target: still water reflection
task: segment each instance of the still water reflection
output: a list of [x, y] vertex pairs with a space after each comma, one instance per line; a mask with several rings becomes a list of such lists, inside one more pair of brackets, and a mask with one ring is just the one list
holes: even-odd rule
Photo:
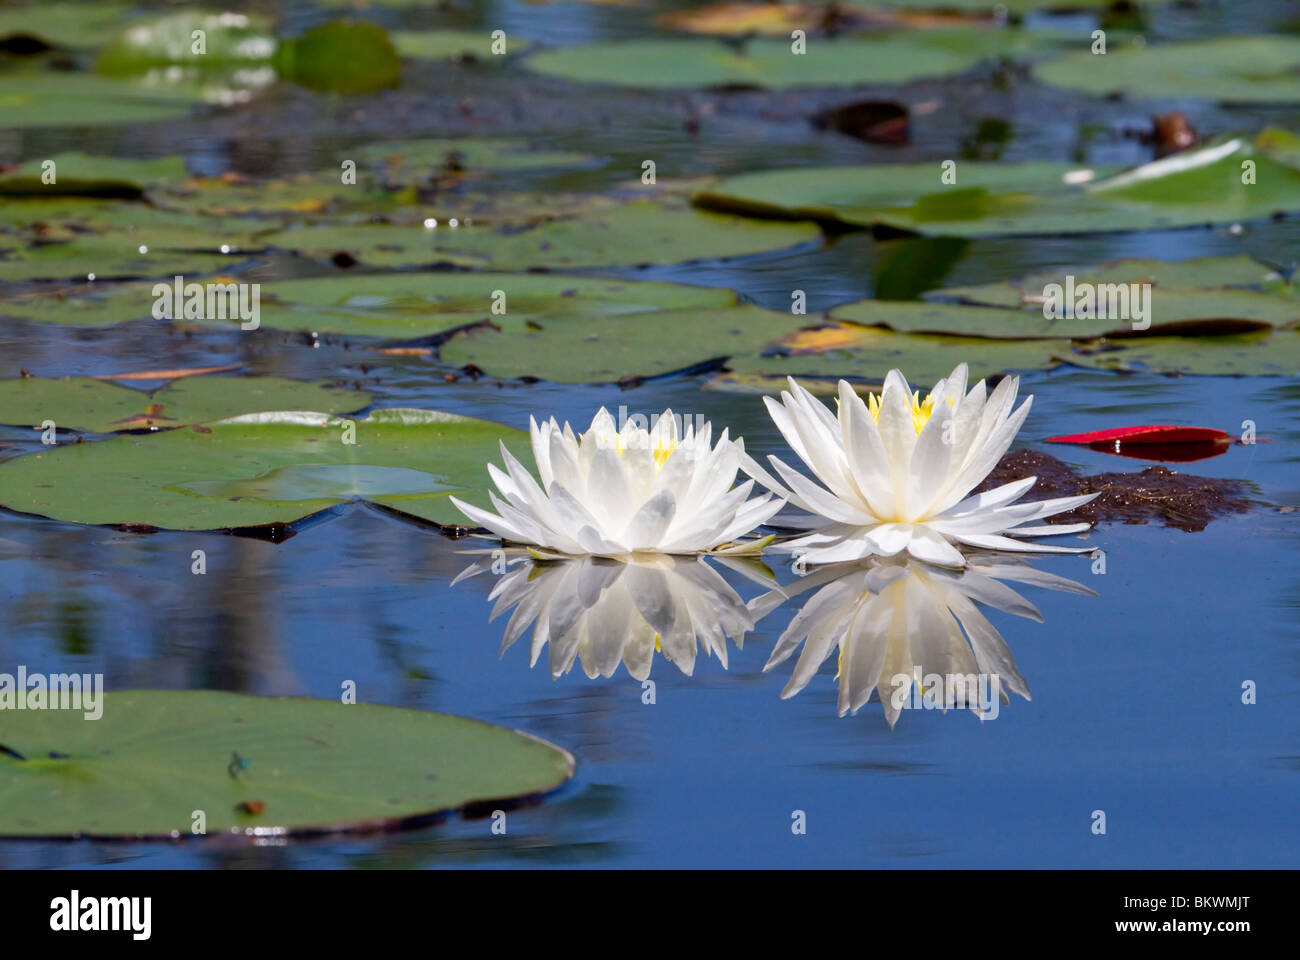
[[531, 629], [529, 664], [535, 666], [546, 649], [552, 677], [559, 678], [579, 662], [589, 678], [613, 676], [621, 663], [635, 680], [648, 679], [657, 652], [688, 676], [693, 673], [699, 648], [727, 667], [727, 641], [742, 649], [744, 636], [762, 619], [790, 601], [802, 603], [764, 665], [765, 672], [781, 666], [803, 645], [781, 697], [790, 698], [807, 687], [833, 653], [837, 655], [838, 714], [855, 714], [876, 695], [891, 728], [904, 709], [969, 709], [982, 718], [995, 718], [1011, 692], [1030, 700], [1029, 689], [1005, 640], [980, 609], [985, 607], [1042, 622], [1040, 610], [1004, 581], [1095, 597], [1095, 590], [1036, 567], [1023, 557], [973, 552], [963, 570], [936, 567], [907, 557], [878, 558], [817, 568], [783, 586], [761, 561], [710, 558], [770, 588], [747, 603], [705, 559], [652, 554], [622, 558], [537, 559], [522, 551], [493, 550], [474, 562], [454, 582], [490, 572], [499, 578], [490, 591], [491, 621], [509, 612], [501, 647], [502, 655]]

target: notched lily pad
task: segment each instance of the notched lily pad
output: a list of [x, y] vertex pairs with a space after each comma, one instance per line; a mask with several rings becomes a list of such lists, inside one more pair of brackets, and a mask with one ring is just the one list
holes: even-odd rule
[[698, 211], [653, 200], [638, 200], [621, 204], [598, 204], [595, 209], [568, 216], [505, 223], [474, 219], [470, 225], [439, 219], [436, 226], [370, 225], [345, 224], [310, 226], [278, 232], [265, 238], [269, 244], [326, 259], [344, 250], [363, 263], [376, 266], [452, 265], [501, 270], [536, 268], [562, 269], [675, 263], [701, 259], [727, 258], [767, 252], [818, 240], [822, 234], [813, 224], [763, 223], [744, 218]]
[[945, 184], [940, 163], [768, 171], [730, 178], [695, 195], [696, 205], [774, 218], [807, 217], [820, 221], [923, 235], [955, 237], [1080, 234], [1175, 228], [1250, 221], [1300, 211], [1300, 169], [1290, 165], [1267, 131], [1254, 141], [1241, 137], [1229, 138], [1113, 175], [1104, 170], [1038, 163], [1010, 164], [956, 162]]
[[1087, 47], [1054, 58], [1035, 67], [1036, 76], [1047, 83], [1099, 95], [1120, 92], [1132, 97], [1165, 98], [1199, 98], [1238, 103], [1300, 103], [1300, 81], [1297, 77], [1297, 66], [1300, 62], [1300, 38], [1279, 35], [1221, 37], [1193, 42], [1113, 46], [1100, 58]]
[[0, 755], [0, 836], [15, 838], [85, 838], [126, 839], [194, 837], [195, 812], [202, 812], [206, 835], [278, 836], [392, 829], [428, 824], [458, 810], [503, 807], [552, 792], [574, 774], [574, 759], [568, 752], [531, 735], [458, 716], [371, 704], [292, 698], [264, 698], [214, 691], [117, 691], [101, 694], [99, 719], [87, 720], [83, 710], [0, 710], [0, 741], [11, 749]]
[[0, 423], [37, 426], [52, 420], [57, 428], [105, 433], [121, 431], [170, 429], [264, 410], [311, 409], [333, 414], [363, 409], [371, 402], [367, 393], [276, 377], [230, 377], [198, 376], [175, 380], [149, 393], [99, 379], [82, 377], [55, 379], [32, 377], [0, 381]]
[[1248, 512], [1254, 504], [1245, 497], [1247, 486], [1239, 480], [1183, 475], [1158, 464], [1137, 472], [1116, 472], [1085, 476], [1066, 463], [1048, 454], [1031, 450], [1017, 450], [1005, 455], [994, 470], [973, 492], [978, 493], [1027, 476], [1039, 478], [1032, 489], [1034, 500], [1098, 493], [1098, 497], [1079, 508], [1048, 518], [1045, 523], [1066, 524], [1084, 521], [1135, 524], [1158, 522], [1164, 526], [1191, 532], [1203, 530], [1212, 519]]
[[534, 378], [567, 383], [633, 381], [679, 371], [719, 365], [723, 359], [786, 335], [807, 323], [807, 319], [749, 305], [726, 308], [659, 311], [651, 319], [638, 312], [599, 317], [559, 315], [537, 326], [517, 318], [509, 322], [459, 331], [438, 349], [442, 360], [460, 366], [472, 365], [487, 374], [504, 378]]
[[440, 272], [425, 274], [365, 275], [286, 281], [266, 285], [263, 291], [274, 299], [261, 305], [262, 326], [398, 339], [414, 339], [435, 336], [466, 326], [480, 323], [499, 330], [543, 330], [554, 321], [562, 324], [582, 320], [592, 324], [622, 315], [642, 317], [650, 311], [687, 308], [727, 308], [736, 305], [735, 294], [728, 290], [659, 282], [643, 282], [568, 275]]
[[1010, 341], [940, 336], [909, 335], [851, 324], [830, 324], [795, 332], [761, 349], [732, 356], [726, 365], [731, 374], [733, 387], [761, 387], [769, 383], [783, 389], [786, 376], [832, 384], [839, 379], [878, 384], [890, 368], [902, 368], [915, 383], [934, 382], [948, 374], [959, 363], [968, 362], [973, 380], [1007, 371], [1052, 368], [1070, 353], [1070, 341], [1061, 339], [1016, 340]]
[[[0, 463], [0, 504], [16, 511], [77, 523], [183, 530], [282, 529], [343, 504], [362, 500], [439, 525], [459, 526], [465, 518], [447, 499], [450, 494], [487, 507], [485, 463], [499, 456], [499, 443], [503, 440], [524, 463], [532, 462], [525, 433], [496, 423], [437, 411], [385, 408], [356, 421], [314, 412], [255, 413], [208, 423], [200, 428], [119, 437], [95, 443], [62, 445]], [[415, 484], [414, 472], [426, 473], [430, 479]]]
[[741, 47], [697, 39], [660, 39], [610, 42], [545, 50], [529, 57], [525, 66], [537, 72], [582, 82], [646, 88], [738, 87], [779, 89], [876, 83], [890, 84], [959, 74], [1025, 40], [1021, 37], [983, 35], [978, 31], [908, 31], [880, 37], [808, 38], [806, 54], [793, 53], [790, 39], [754, 39]]

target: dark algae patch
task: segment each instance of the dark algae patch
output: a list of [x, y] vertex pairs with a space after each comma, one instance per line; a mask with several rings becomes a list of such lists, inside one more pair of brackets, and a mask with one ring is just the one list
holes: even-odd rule
[[1110, 472], [1085, 476], [1066, 463], [1048, 454], [1032, 450], [1016, 450], [1005, 455], [994, 470], [974, 492], [978, 493], [1029, 475], [1038, 477], [1031, 493], [1036, 500], [1094, 493], [1101, 494], [1080, 508], [1048, 518], [1045, 523], [1116, 522], [1128, 524], [1160, 523], [1165, 526], [1189, 532], [1202, 531], [1211, 520], [1250, 511], [1252, 503], [1245, 495], [1247, 488], [1244, 481], [1182, 474], [1157, 464], [1135, 472]]

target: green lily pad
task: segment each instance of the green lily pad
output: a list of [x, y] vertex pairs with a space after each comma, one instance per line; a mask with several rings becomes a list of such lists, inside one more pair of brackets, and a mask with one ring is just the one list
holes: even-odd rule
[[[10, 236], [0, 235], [0, 281], [9, 282], [41, 278], [52, 279], [86, 279], [91, 273], [100, 280], [112, 277], [164, 276], [204, 274], [219, 270], [237, 259], [216, 250], [185, 250], [169, 249], [169, 243], [195, 242], [200, 237], [186, 233], [182, 239], [156, 228], [138, 231], [124, 230], [118, 233], [90, 234], [63, 242], [26, 244]], [[0, 312], [9, 312], [7, 304], [0, 304]]]
[[[928, 236], [972, 236], [1066, 234], [1158, 229], [1247, 221], [1300, 210], [1300, 171], [1274, 158], [1250, 141], [1237, 137], [1087, 183], [1065, 184], [1063, 167], [1045, 164], [1012, 165], [956, 163], [954, 184], [941, 185], [939, 163], [876, 167], [786, 170], [734, 177], [695, 196], [701, 206], [779, 217], [810, 217], [858, 226], [880, 226]], [[1244, 183], [1247, 162], [1253, 164], [1254, 182]]]
[[443, 30], [426, 31], [398, 31], [393, 34], [393, 42], [399, 54], [403, 57], [414, 59], [437, 60], [459, 59], [469, 56], [481, 61], [492, 62], [523, 51], [532, 45], [531, 41], [507, 32], [506, 43], [506, 55], [493, 54], [491, 31]]
[[454, 227], [442, 220], [436, 228], [395, 225], [338, 225], [303, 227], [268, 235], [267, 243], [325, 259], [342, 250], [371, 266], [449, 264], [503, 270], [539, 267], [562, 269], [672, 263], [708, 258], [730, 258], [781, 249], [818, 239], [821, 233], [813, 224], [763, 223], [739, 217], [696, 211], [647, 199], [603, 207], [571, 216], [531, 223], [490, 226], [479, 221]]
[[1258, 290], [1292, 296], [1294, 291], [1282, 279], [1274, 268], [1246, 256], [1197, 257], [1179, 261], [1144, 259], [1121, 259], [1088, 266], [1067, 267], [1034, 273], [1016, 281], [949, 287], [931, 291], [927, 296], [989, 306], [1019, 308], [1043, 296], [1043, 289], [1051, 283], [1066, 284], [1066, 276], [1073, 276], [1076, 283], [1150, 283], [1154, 289], [1186, 291], [1224, 289]]
[[810, 319], [751, 306], [726, 309], [660, 311], [650, 319], [637, 313], [596, 317], [559, 315], [535, 324], [518, 317], [496, 319], [498, 328], [471, 328], [457, 332], [439, 348], [440, 359], [456, 365], [474, 365], [490, 375], [506, 378], [532, 377], [564, 383], [607, 382], [656, 376], [697, 366], [756, 348], [805, 326]]
[[897, 83], [964, 73], [997, 49], [992, 42], [973, 35], [957, 39], [952, 35], [926, 31], [877, 38], [809, 39], [806, 54], [794, 54], [789, 40], [756, 39], [745, 45], [743, 50], [707, 40], [687, 39], [642, 40], [591, 44], [543, 51], [530, 56], [525, 65], [536, 72], [582, 82], [649, 88], [685, 88], [735, 86], [781, 88]]
[[736, 377], [767, 378], [779, 384], [788, 376], [828, 381], [840, 378], [879, 383], [890, 368], [900, 368], [912, 383], [932, 383], [948, 375], [958, 363], [969, 363], [972, 380], [1015, 370], [1051, 369], [1072, 352], [1068, 339], [1010, 341], [939, 336], [910, 335], [849, 324], [836, 324], [796, 332], [763, 350], [737, 354], [727, 361], [727, 367]]
[[56, 0], [34, 0], [34, 2], [19, 6], [8, 6], [0, 12], [0, 39], [21, 36], [38, 39], [51, 46], [82, 48], [95, 47], [117, 35], [131, 6], [103, 0], [92, 4], [63, 2]]
[[[499, 424], [437, 411], [394, 409], [373, 411], [365, 420], [345, 420], [318, 413], [280, 412], [251, 414], [218, 421], [199, 428], [121, 436], [95, 443], [61, 445], [0, 463], [0, 503], [16, 511], [85, 524], [126, 524], [188, 531], [270, 528], [273, 532], [343, 503], [363, 499], [436, 524], [462, 525], [465, 517], [446, 499], [450, 493], [484, 507], [490, 505], [483, 488], [489, 477], [483, 464], [499, 456], [498, 443], [504, 440], [525, 463], [531, 462], [525, 433]], [[412, 493], [411, 470], [422, 471], [430, 476], [428, 488]], [[353, 429], [356, 443], [344, 442]]]
[[30, 128], [52, 126], [98, 126], [156, 122], [185, 116], [196, 103], [202, 102], [202, 93], [194, 88], [157, 84], [153, 85], [90, 74], [74, 73], [29, 72], [25, 71], [0, 75], [0, 128]]
[[1116, 349], [1114, 343], [1078, 348], [1068, 359], [1073, 364], [1094, 369], [1204, 375], [1295, 376], [1300, 374], [1300, 332], [1286, 330], [1272, 333], [1234, 335], [1210, 337], [1153, 337], [1122, 341], [1123, 349]]
[[386, 184], [408, 183], [417, 178], [427, 179], [432, 171], [442, 170], [453, 164], [459, 170], [469, 173], [480, 171], [507, 172], [570, 168], [586, 166], [594, 160], [591, 155], [573, 152], [535, 149], [526, 139], [466, 139], [433, 139], [406, 141], [387, 141], [367, 145], [347, 154], [348, 158], [370, 163], [382, 164]]
[[310, 89], [319, 91], [352, 94], [362, 94], [397, 86], [401, 76], [401, 60], [385, 28], [373, 23], [336, 21], [316, 26], [300, 37], [284, 41], [275, 52], [274, 64], [280, 75]]
[[99, 379], [81, 377], [58, 379], [32, 377], [0, 381], [0, 424], [40, 426], [45, 420], [52, 420], [58, 428], [106, 433], [124, 430], [175, 428], [265, 410], [305, 409], [337, 414], [362, 409], [371, 403], [367, 393], [276, 377], [227, 377], [199, 376], [177, 379], [150, 393]]
[[[72, 196], [138, 199], [150, 185], [168, 181], [179, 181], [187, 177], [184, 162], [178, 157], [166, 157], [154, 160], [132, 160], [75, 153], [63, 153], [52, 157], [29, 161], [10, 172], [0, 175], [0, 197], [39, 197]], [[54, 182], [45, 182], [45, 173], [49, 168]], [[45, 167], [48, 160], [55, 165], [51, 168]]]
[[1079, 50], [1041, 63], [1034, 69], [1038, 78], [1047, 83], [1098, 95], [1120, 92], [1135, 98], [1202, 98], [1224, 102], [1293, 104], [1300, 101], [1300, 38], [1274, 35], [1221, 37], [1195, 42], [1144, 45], [1110, 46], [1105, 55], [1094, 55], [1085, 42]]
[[1012, 191], [1048, 191], [1062, 189], [1066, 176], [1079, 167], [1052, 163], [1027, 163], [957, 162], [955, 184], [945, 185], [941, 179], [944, 171], [940, 162], [823, 168], [803, 168], [755, 172], [728, 178], [694, 196], [697, 204], [756, 216], [815, 220], [868, 228], [903, 210], [926, 203], [931, 209], [946, 205], [955, 213], [977, 207], [982, 197]]
[[164, 838], [191, 836], [201, 810], [207, 835], [232, 833], [262, 836], [389, 828], [432, 822], [437, 816], [469, 806], [483, 809], [549, 793], [573, 776], [574, 760], [566, 751], [530, 735], [462, 717], [379, 705], [298, 698], [265, 698], [215, 691], [115, 691], [101, 695], [102, 716], [88, 723], [85, 710], [0, 710], [0, 742], [26, 759], [0, 754], [0, 837]]
[[1092, 9], [1105, 9], [1115, 5], [1115, 0], [849, 0], [850, 5], [871, 7], [935, 11], [990, 12], [1000, 7], [1015, 15], [1047, 10], [1074, 11]]
[[[275, 301], [262, 303], [261, 322], [264, 327], [400, 339], [422, 338], [484, 321], [510, 330], [570, 320], [593, 324], [624, 314], [650, 323], [647, 312], [686, 308], [729, 308], [736, 304], [735, 294], [727, 290], [661, 282], [646, 282], [554, 274], [460, 273], [440, 272], [429, 274], [363, 275], [276, 282], [263, 288]], [[504, 292], [505, 315], [493, 312], [494, 292]]]
[[[1098, 280], [1100, 284], [1116, 284], [1115, 303], [1123, 308], [1113, 311], [1109, 307], [1112, 290], [1097, 291], [1105, 317], [1044, 317], [1043, 287], [1036, 288], [1037, 303], [1011, 308], [920, 302], [897, 302], [866, 300], [834, 308], [829, 312], [832, 319], [908, 333], [944, 334], [1001, 339], [1055, 338], [1088, 339], [1112, 334], [1205, 333], [1231, 332], [1287, 326], [1300, 320], [1300, 301], [1248, 290], [1195, 291], [1153, 286], [1146, 297], [1137, 297], [1137, 307], [1144, 315], [1140, 321], [1134, 316], [1132, 288], [1123, 288], [1120, 279]], [[1144, 331], [1134, 327], [1134, 322], [1150, 324]]]
[[[235, 64], [265, 63], [276, 51], [277, 43], [264, 19], [231, 12], [180, 11], [131, 26], [103, 49], [96, 63], [96, 68], [101, 74], [122, 76], [140, 73], [156, 66], [181, 65], [204, 68]], [[194, 31], [203, 31], [203, 53], [195, 52]]]

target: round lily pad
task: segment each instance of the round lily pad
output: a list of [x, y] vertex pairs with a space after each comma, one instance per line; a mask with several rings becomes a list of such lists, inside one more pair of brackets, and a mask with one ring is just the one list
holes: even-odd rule
[[131, 5], [104, 0], [92, 4], [54, 0], [34, 0], [21, 6], [7, 5], [0, 13], [0, 39], [22, 36], [39, 40], [51, 46], [91, 48], [119, 34], [123, 22], [130, 12]]
[[1249, 334], [1208, 337], [1151, 337], [1120, 341], [1121, 349], [1113, 342], [1079, 347], [1068, 358], [1072, 364], [1095, 369], [1184, 374], [1252, 376], [1300, 376], [1300, 331], [1285, 330], [1267, 334]]
[[[422, 274], [359, 275], [277, 282], [263, 288], [276, 302], [262, 304], [261, 319], [263, 327], [333, 332], [338, 334], [410, 339], [443, 333], [469, 324], [486, 323], [502, 328], [537, 329], [554, 321], [596, 323], [622, 314], [646, 320], [645, 313], [654, 310], [735, 306], [735, 294], [727, 290], [661, 282], [642, 282], [557, 274], [523, 274], [438, 272]], [[493, 304], [499, 304], [506, 311], [500, 314]]]
[[695, 201], [703, 206], [762, 216], [809, 219], [869, 227], [918, 207], [946, 210], [950, 219], [960, 219], [965, 212], [978, 221], [980, 198], [1010, 192], [1048, 191], [1062, 189], [1065, 177], [1079, 168], [1061, 164], [956, 162], [954, 184], [944, 184], [942, 162], [776, 170], [744, 174], [728, 178], [696, 195]]
[[738, 86], [777, 88], [828, 86], [873, 83], [901, 83], [965, 72], [990, 53], [989, 47], [976, 43], [972, 49], [960, 49], [948, 38], [907, 33], [878, 38], [808, 39], [806, 53], [794, 53], [790, 40], [756, 39], [740, 49], [706, 40], [686, 39], [642, 40], [591, 44], [543, 51], [529, 56], [525, 66], [537, 72], [583, 82], [647, 88], [676, 88]]
[[699, 259], [735, 257], [785, 248], [818, 239], [821, 232], [812, 224], [774, 223], [674, 207], [650, 200], [640, 200], [570, 216], [527, 223], [452, 225], [442, 220], [437, 227], [386, 225], [345, 225], [304, 227], [271, 234], [266, 243], [324, 258], [346, 251], [365, 264], [376, 266], [447, 264], [509, 270], [542, 267], [557, 269], [675, 263]]
[[[1001, 339], [1054, 338], [1088, 339], [1110, 334], [1239, 332], [1291, 325], [1300, 319], [1300, 300], [1248, 290], [1201, 291], [1152, 286], [1145, 291], [1120, 280], [1099, 280], [1091, 289], [1097, 306], [1089, 311], [1103, 316], [1045, 316], [1044, 287], [1025, 294], [1027, 302], [1013, 308], [922, 302], [895, 302], [867, 300], [834, 308], [829, 315], [833, 319], [910, 333], [946, 334]], [[1067, 289], [1062, 288], [1062, 304]]]
[[463, 138], [380, 142], [366, 145], [352, 151], [344, 151], [343, 156], [370, 163], [383, 163], [385, 181], [391, 184], [409, 182], [416, 179], [427, 179], [432, 171], [450, 168], [469, 173], [480, 171], [505, 172], [570, 168], [588, 165], [594, 160], [590, 155], [574, 152], [536, 149], [527, 140], [510, 138], [492, 139]]
[[734, 355], [725, 365], [735, 376], [748, 378], [752, 385], [760, 375], [779, 385], [788, 376], [826, 380], [842, 378], [879, 383], [891, 367], [903, 370], [911, 383], [931, 383], [943, 378], [959, 363], [969, 363], [972, 380], [1008, 371], [1052, 368], [1071, 353], [1068, 339], [1011, 341], [902, 334], [880, 329], [844, 324], [799, 331], [763, 350]]
[[[175, 181], [183, 180], [186, 175], [185, 163], [178, 157], [166, 157], [153, 160], [138, 160], [101, 156], [91, 156], [73, 152], [30, 161], [5, 174], [0, 174], [0, 195], [45, 198], [59, 196], [78, 196], [135, 199], [140, 197], [148, 186], [170, 180]], [[50, 183], [45, 175], [47, 170], [54, 179]]]
[[859, 226], [874, 226], [930, 236], [970, 236], [1064, 234], [1160, 229], [1254, 220], [1300, 209], [1300, 170], [1269, 153], [1271, 146], [1233, 137], [1111, 176], [1102, 176], [1100, 171], [1073, 171], [1051, 164], [1007, 165], [957, 162], [951, 171], [956, 180], [946, 185], [940, 181], [941, 163], [848, 168], [784, 170], [733, 177], [695, 196], [701, 206], [775, 217], [807, 217]]
[[1224, 102], [1293, 104], [1300, 101], [1300, 81], [1296, 77], [1300, 60], [1300, 38], [1277, 35], [1264, 36], [1229, 36], [1187, 43], [1111, 45], [1104, 55], [1093, 54], [1087, 42], [1077, 51], [1050, 59], [1035, 67], [1036, 76], [1047, 83], [1099, 95], [1117, 92], [1136, 98], [1201, 98]]
[[1288, 297], [1294, 296], [1293, 290], [1272, 267], [1246, 256], [1195, 257], [1180, 262], [1149, 259], [1122, 259], [1091, 265], [1061, 268], [1034, 273], [1015, 281], [948, 287], [931, 291], [927, 296], [971, 304], [1017, 308], [1033, 302], [1050, 283], [1065, 284], [1068, 276], [1073, 276], [1075, 284], [1148, 283], [1158, 291], [1258, 290]]
[[153, 122], [186, 116], [194, 104], [202, 100], [201, 93], [189, 87], [154, 85], [84, 73], [61, 73], [21, 71], [0, 75], [0, 127], [25, 129], [50, 126], [98, 126]]
[[389, 408], [352, 422], [318, 413], [280, 412], [251, 414], [184, 429], [119, 437], [95, 443], [65, 444], [0, 463], [0, 504], [16, 511], [85, 524], [133, 525], [180, 530], [225, 530], [261, 527], [274, 534], [305, 518], [348, 502], [367, 501], [437, 524], [462, 525], [465, 517], [446, 499], [451, 495], [487, 507], [485, 463], [499, 456], [499, 442], [504, 440], [524, 463], [531, 462], [525, 433], [496, 423], [435, 411]]
[[566, 751], [528, 734], [458, 716], [370, 704], [294, 698], [264, 698], [214, 691], [117, 691], [105, 693], [93, 710], [0, 710], [0, 796], [0, 837], [173, 838], [194, 836], [199, 824], [206, 835], [229, 833], [265, 836], [395, 828], [423, 824], [460, 809], [484, 810], [552, 792], [573, 775], [575, 759]]
[[367, 393], [276, 377], [227, 377], [199, 376], [175, 380], [151, 393], [98, 379], [81, 377], [58, 379], [34, 377], [0, 381], [0, 424], [40, 426], [46, 419], [54, 422], [57, 428], [107, 433], [115, 431], [174, 428], [264, 410], [307, 409], [339, 414], [368, 407], [370, 399]]
[[[394, 33], [392, 38], [399, 55], [413, 59], [444, 60], [469, 56], [482, 61], [504, 60], [505, 55], [493, 54], [491, 30], [476, 31], [460, 30], [433, 30], [429, 31], [399, 31]], [[520, 52], [531, 45], [530, 41], [507, 32], [506, 41], [506, 55]]]
[[565, 383], [607, 382], [656, 376], [696, 367], [762, 346], [806, 325], [810, 319], [751, 306], [726, 309], [660, 311], [651, 319], [637, 313], [596, 317], [558, 315], [536, 324], [516, 318], [493, 328], [471, 328], [457, 332], [438, 349], [442, 360], [458, 365], [472, 364], [491, 375], [507, 378], [530, 377]]

